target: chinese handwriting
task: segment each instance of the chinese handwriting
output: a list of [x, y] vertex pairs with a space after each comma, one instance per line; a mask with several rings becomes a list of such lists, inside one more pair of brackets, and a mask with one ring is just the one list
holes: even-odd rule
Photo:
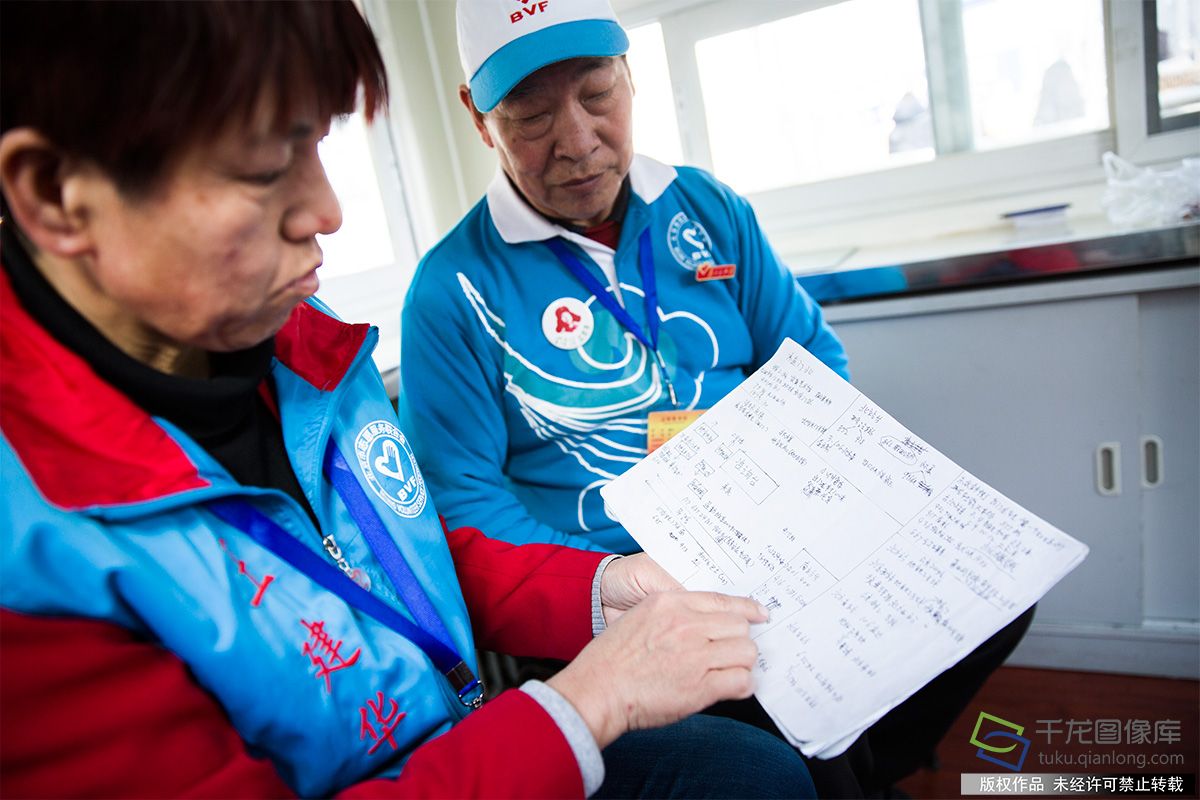
[[307, 628], [310, 635], [303, 648], [303, 653], [309, 656], [313, 665], [319, 667], [315, 675], [325, 681], [327, 692], [332, 693], [330, 676], [334, 672], [353, 666], [359, 657], [362, 648], [358, 648], [347, 658], [342, 656], [340, 652], [343, 640], [334, 641], [324, 627], [324, 621], [308, 622], [302, 619], [300, 623]]
[[[390, 708], [386, 716], [383, 712], [385, 700], [382, 692], [376, 692], [376, 700], [368, 699], [366, 705], [360, 708], [360, 740], [369, 736], [374, 743], [367, 751], [368, 755], [372, 754], [386, 741], [393, 751], [397, 749], [397, 745], [393, 737], [394, 730], [407, 714], [400, 711], [396, 699], [388, 698]], [[379, 725], [378, 731], [368, 715], [368, 707], [373, 715], [375, 723]]]
[[220, 545], [228, 557], [236, 563], [238, 567], [239, 574], [243, 575], [255, 586], [257, 590], [250, 602], [251, 607], [258, 607], [267, 588], [274, 579], [273, 575], [265, 575], [262, 581], [257, 581], [254, 577], [247, 569], [244, 561], [235, 557], [228, 547], [224, 539], [217, 539]]

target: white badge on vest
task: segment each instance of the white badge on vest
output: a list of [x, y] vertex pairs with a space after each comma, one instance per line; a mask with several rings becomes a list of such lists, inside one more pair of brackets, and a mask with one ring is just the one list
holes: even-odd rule
[[550, 303], [546, 308], [542, 316], [542, 330], [548, 341], [558, 349], [571, 350], [579, 348], [589, 340], [594, 329], [594, 319], [590, 309], [584, 302], [572, 297], [562, 297]]

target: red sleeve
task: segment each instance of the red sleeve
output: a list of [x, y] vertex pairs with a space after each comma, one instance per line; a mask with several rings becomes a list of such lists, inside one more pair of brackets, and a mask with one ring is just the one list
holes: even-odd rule
[[405, 766], [399, 780], [382, 779], [364, 782], [339, 793], [340, 798], [412, 797], [417, 798], [442, 797], [465, 798], [477, 797], [540, 798], [583, 797], [583, 783], [575, 755], [556, 724], [538, 702], [516, 689], [506, 691], [445, 734], [428, 742], [416, 750]]
[[592, 638], [592, 584], [598, 565], [608, 554], [546, 544], [514, 545], [489, 538], [473, 527], [448, 530], [442, 520], [478, 644], [482, 648], [519, 656], [533, 656], [571, 660]]
[[293, 794], [269, 761], [251, 758], [218, 703], [191, 680], [182, 661], [169, 651], [136, 638], [131, 632], [113, 624], [89, 620], [34, 617], [0, 609], [0, 773], [5, 797], [143, 797], [176, 795], [246, 797], [279, 797]]
[[[169, 651], [136, 638], [129, 631], [102, 621], [32, 617], [0, 609], [0, 795], [7, 797], [196, 797], [259, 798], [295, 796], [268, 760], [252, 758], [216, 700], [192, 681], [183, 663]], [[582, 797], [582, 781], [574, 755], [554, 722], [535, 700], [516, 690], [504, 693], [445, 734], [416, 749], [399, 778], [370, 780], [344, 790], [345, 797]]]

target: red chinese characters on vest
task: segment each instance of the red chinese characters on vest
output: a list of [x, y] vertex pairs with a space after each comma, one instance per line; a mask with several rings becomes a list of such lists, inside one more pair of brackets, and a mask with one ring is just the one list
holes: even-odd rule
[[384, 713], [385, 699], [382, 692], [376, 692], [376, 700], [368, 699], [365, 706], [360, 707], [360, 741], [368, 737], [375, 743], [368, 749], [367, 754], [371, 755], [386, 741], [393, 751], [398, 748], [392, 733], [407, 714], [399, 711], [398, 701], [389, 697], [390, 706], [387, 713]]
[[324, 621], [317, 621], [310, 623], [302, 619], [301, 623], [309, 632], [309, 638], [303, 646], [303, 653], [309, 656], [312, 664], [318, 668], [315, 677], [324, 679], [327, 691], [332, 694], [331, 675], [335, 672], [353, 666], [360, 656], [361, 648], [357, 648], [348, 658], [341, 655], [342, 640], [334, 641], [326, 630]]
[[234, 555], [229, 549], [224, 539], [218, 539], [219, 544], [226, 554], [233, 562], [237, 564], [239, 573], [244, 576], [255, 586], [257, 591], [249, 603], [253, 607], [259, 607], [267, 588], [274, 579], [272, 575], [265, 575], [261, 581], [256, 580], [254, 576], [247, 570], [245, 562]]

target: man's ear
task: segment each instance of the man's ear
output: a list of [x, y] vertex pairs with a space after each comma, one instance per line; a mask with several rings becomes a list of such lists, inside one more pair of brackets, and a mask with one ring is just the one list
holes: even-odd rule
[[69, 258], [80, 255], [90, 249], [91, 242], [83, 215], [70, 207], [63, 184], [73, 172], [72, 161], [39, 132], [30, 127], [13, 128], [0, 137], [0, 181], [9, 209], [17, 226], [38, 250]]
[[468, 85], [463, 84], [459, 86], [459, 95], [460, 101], [468, 111], [477, 130], [483, 142], [490, 148], [495, 148], [493, 140], [484, 120], [483, 113], [476, 108], [473, 102]]

